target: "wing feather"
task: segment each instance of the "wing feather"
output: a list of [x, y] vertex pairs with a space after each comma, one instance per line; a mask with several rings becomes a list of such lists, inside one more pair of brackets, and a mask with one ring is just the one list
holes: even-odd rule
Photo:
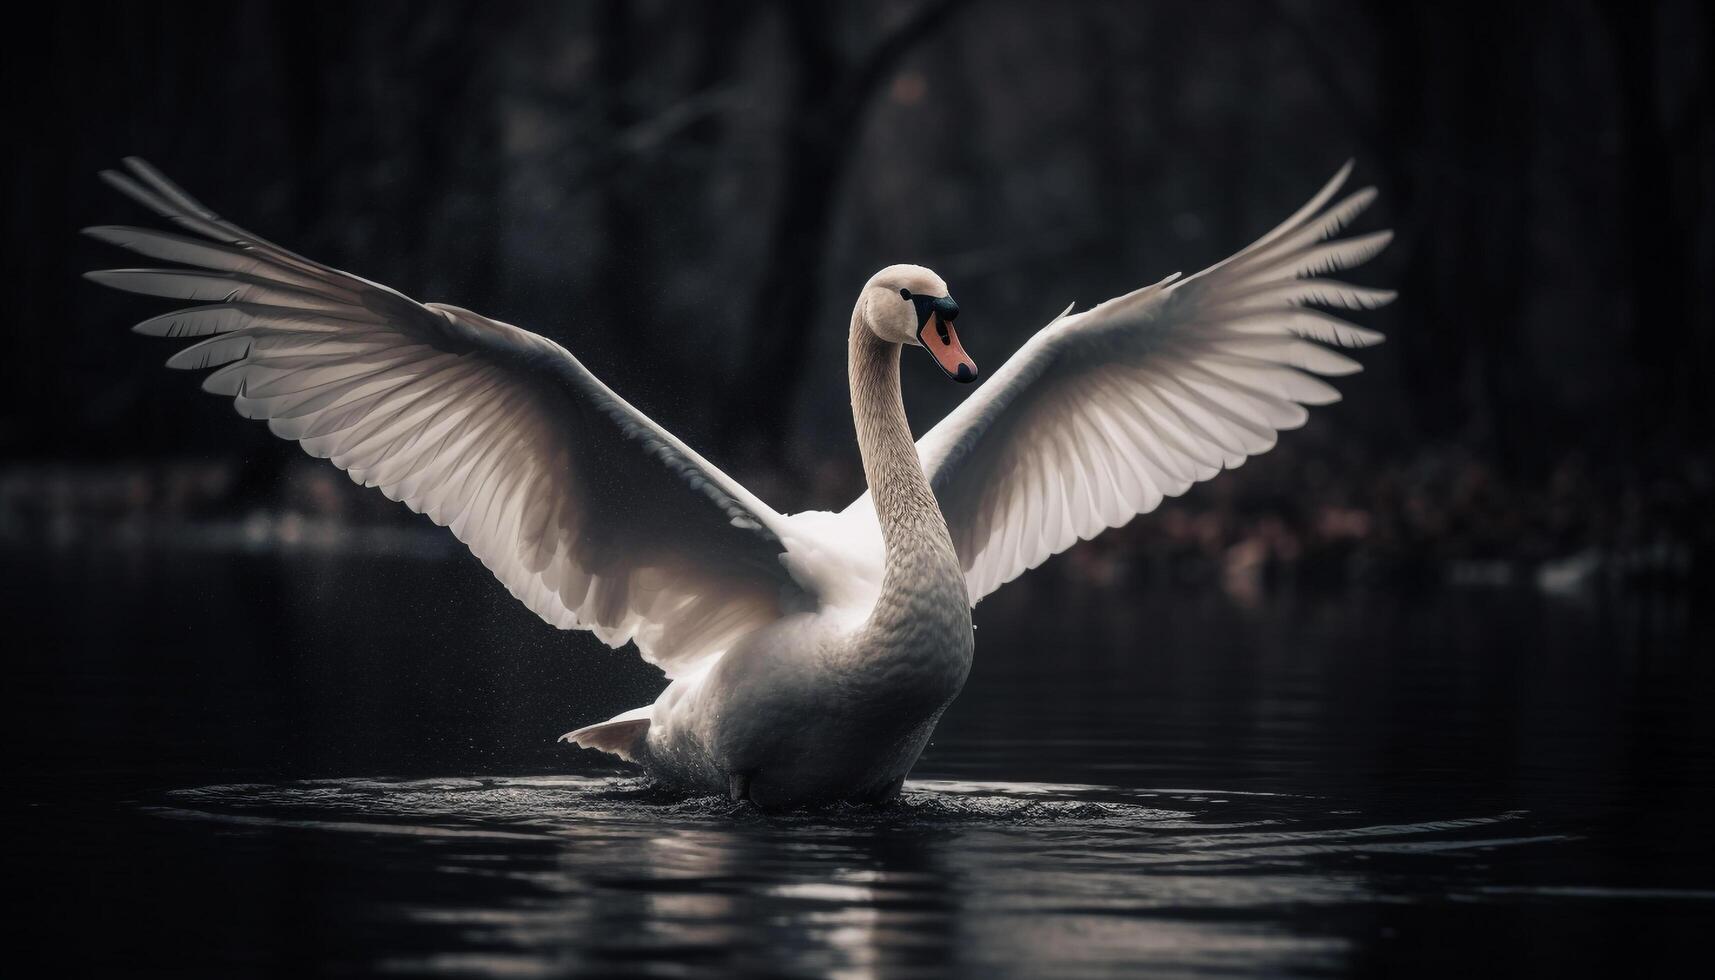
[[179, 233], [114, 225], [86, 229], [92, 237], [176, 268], [105, 270], [87, 276], [111, 288], [201, 304], [144, 319], [133, 329], [142, 334], [194, 341], [168, 359], [172, 369], [213, 370], [202, 380], [205, 390], [231, 397], [240, 414], [267, 421], [271, 430], [452, 531], [520, 600], [557, 628], [587, 628], [615, 647], [634, 638], [644, 656], [673, 674], [790, 611], [815, 607], [818, 598], [785, 567], [781, 517], [608, 389], [563, 348], [540, 336], [454, 307], [418, 303], [388, 288], [303, 258], [221, 219], [141, 161], [130, 159], [125, 173], [104, 172], [104, 181], [178, 226]]
[[1273, 447], [1279, 431], [1304, 425], [1309, 407], [1338, 401], [1339, 392], [1321, 378], [1352, 374], [1361, 365], [1329, 347], [1359, 348], [1381, 341], [1381, 335], [1316, 308], [1370, 310], [1393, 300], [1395, 293], [1325, 278], [1373, 258], [1392, 240], [1386, 231], [1335, 239], [1376, 199], [1374, 189], [1362, 189], [1331, 205], [1352, 168], [1349, 163], [1303, 207], [1254, 243], [1222, 262], [1184, 280], [1173, 277], [1113, 299], [1084, 313], [1056, 318], [953, 412], [919, 441], [919, 451], [964, 565], [972, 603], [1058, 551], [1155, 508], [1163, 500]]

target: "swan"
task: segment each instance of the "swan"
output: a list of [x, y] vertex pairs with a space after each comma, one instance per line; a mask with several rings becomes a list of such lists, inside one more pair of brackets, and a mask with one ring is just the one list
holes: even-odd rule
[[545, 337], [455, 306], [423, 302], [296, 254], [221, 219], [141, 159], [101, 179], [180, 230], [111, 226], [84, 229], [91, 237], [171, 266], [87, 272], [103, 286], [198, 304], [141, 321], [137, 333], [196, 341], [167, 360], [168, 368], [211, 369], [201, 386], [372, 488], [451, 529], [517, 598], [555, 628], [588, 630], [615, 648], [631, 643], [671, 681], [654, 703], [567, 733], [562, 740], [635, 762], [660, 782], [774, 808], [894, 797], [972, 667], [972, 606], [1028, 568], [1272, 447], [1278, 434], [1340, 396], [1322, 377], [1350, 374], [1360, 365], [1332, 348], [1373, 345], [1382, 336], [1316, 308], [1373, 309], [1395, 294], [1323, 278], [1379, 254], [1391, 233], [1336, 237], [1376, 196], [1366, 187], [1329, 206], [1352, 170], [1350, 161], [1293, 216], [1233, 256], [1191, 277], [1172, 276], [1078, 313], [1065, 309], [918, 441], [912, 438], [900, 391], [900, 350], [921, 346], [949, 379], [971, 384], [979, 374], [956, 329], [959, 308], [941, 277], [915, 264], [884, 267], [862, 287], [850, 317], [848, 368], [852, 410], [868, 491], [842, 511], [781, 515], [603, 384], [563, 347]]

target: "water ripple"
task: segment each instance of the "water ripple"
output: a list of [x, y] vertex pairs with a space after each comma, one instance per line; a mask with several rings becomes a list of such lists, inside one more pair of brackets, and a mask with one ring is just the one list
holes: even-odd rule
[[380, 889], [360, 899], [389, 923], [396, 949], [378, 948], [372, 967], [418, 972], [490, 975], [606, 974], [614, 972], [849, 974], [924, 971], [952, 955], [985, 975], [1010, 975], [1017, 963], [1052, 961], [1074, 972], [1142, 969], [1218, 973], [1240, 965], [1292, 972], [1337, 970], [1350, 950], [1345, 939], [1286, 930], [1298, 910], [1361, 909], [1420, 898], [1425, 882], [1457, 901], [1499, 900], [1480, 871], [1491, 855], [1566, 841], [1521, 810], [1397, 821], [1327, 798], [1187, 788], [1136, 790], [1081, 784], [917, 780], [893, 804], [770, 815], [719, 798], [674, 796], [637, 779], [567, 775], [522, 777], [370, 778], [214, 785], [169, 792], [144, 804], [158, 817], [207, 823], [262, 840], [313, 833], [317, 859], [337, 862], [344, 885]]

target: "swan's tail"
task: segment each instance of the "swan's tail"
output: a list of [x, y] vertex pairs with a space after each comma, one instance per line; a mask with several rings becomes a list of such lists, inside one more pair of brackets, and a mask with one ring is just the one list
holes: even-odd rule
[[559, 741], [572, 743], [581, 747], [603, 751], [617, 756], [626, 761], [639, 762], [637, 756], [649, 729], [653, 704], [622, 713], [604, 722], [578, 729], [561, 736]]

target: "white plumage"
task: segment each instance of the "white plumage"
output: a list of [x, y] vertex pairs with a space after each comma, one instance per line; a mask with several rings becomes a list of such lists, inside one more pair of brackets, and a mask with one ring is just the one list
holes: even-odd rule
[[1349, 162], [1302, 210], [1237, 255], [1186, 280], [1172, 277], [1077, 314], [1064, 314], [1037, 333], [986, 384], [922, 437], [919, 449], [966, 571], [972, 603], [1068, 547], [1147, 512], [1196, 483], [1273, 447], [1277, 431], [1301, 426], [1309, 416], [1303, 406], [1336, 402], [1339, 392], [1316, 377], [1346, 375], [1361, 369], [1355, 361], [1321, 344], [1360, 347], [1381, 341], [1378, 334], [1302, 305], [1311, 302], [1343, 309], [1368, 309], [1390, 302], [1394, 294], [1309, 277], [1368, 261], [1390, 241], [1388, 231], [1326, 243], [1375, 199], [1374, 190], [1362, 190], [1323, 212], [1350, 172]]
[[957, 310], [939, 276], [913, 265], [883, 269], [860, 294], [851, 329], [854, 410], [871, 490], [840, 514], [780, 515], [607, 388], [558, 343], [457, 307], [413, 301], [393, 290], [301, 257], [222, 220], [139, 160], [103, 179], [190, 234], [118, 226], [87, 229], [96, 238], [177, 268], [95, 271], [89, 278], [122, 290], [201, 303], [138, 323], [139, 333], [197, 341], [171, 357], [168, 367], [213, 370], [202, 384], [272, 430], [451, 530], [524, 603], [554, 627], [588, 629], [614, 647], [630, 642], [675, 680], [656, 702], [567, 737], [639, 761], [660, 778], [777, 805], [889, 796], [902, 780], [970, 666], [969, 607], [1030, 567], [1272, 447], [1278, 434], [1340, 396], [1323, 380], [1360, 369], [1332, 347], [1366, 347], [1381, 336], [1315, 308], [1373, 309], [1394, 295], [1322, 278], [1370, 259], [1388, 244], [1388, 232], [1334, 239], [1376, 196], [1366, 188], [1329, 207], [1351, 164], [1291, 218], [1236, 255], [1187, 279], [1171, 278], [1050, 323], [913, 447], [897, 389], [900, 346], [929, 346], [949, 375], [964, 353], [950, 327]]

